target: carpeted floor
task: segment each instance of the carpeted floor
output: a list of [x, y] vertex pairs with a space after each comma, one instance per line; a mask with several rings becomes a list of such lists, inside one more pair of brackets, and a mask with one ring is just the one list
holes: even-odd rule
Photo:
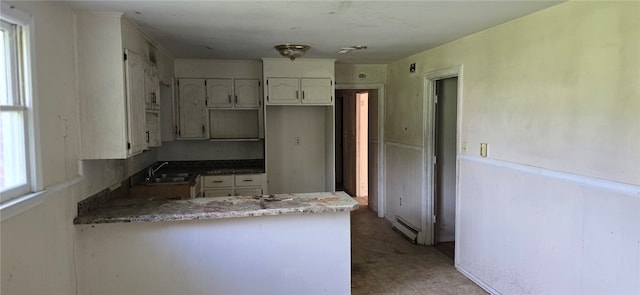
[[486, 292], [456, 270], [451, 259], [433, 247], [412, 244], [393, 230], [390, 223], [380, 218], [366, 206], [362, 206], [351, 214], [352, 248], [352, 294], [454, 294], [460, 295], [471, 294], [487, 294]]

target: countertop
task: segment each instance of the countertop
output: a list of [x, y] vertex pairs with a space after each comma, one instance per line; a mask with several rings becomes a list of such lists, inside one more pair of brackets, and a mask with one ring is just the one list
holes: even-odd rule
[[156, 200], [121, 198], [111, 200], [78, 216], [74, 220], [74, 224], [83, 224], [172, 221], [207, 219], [232, 218], [294, 214], [309, 214], [331, 212], [345, 212], [352, 211], [358, 208], [358, 202], [343, 192], [317, 192], [319, 193], [282, 194], [255, 196], [241, 196], [198, 198], [182, 200], [174, 200], [170, 199]]

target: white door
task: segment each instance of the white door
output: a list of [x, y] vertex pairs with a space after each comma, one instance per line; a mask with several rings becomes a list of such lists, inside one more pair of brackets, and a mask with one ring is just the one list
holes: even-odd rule
[[206, 94], [207, 98], [206, 104], [208, 107], [219, 108], [231, 108], [233, 105], [233, 92], [232, 94], [233, 86], [232, 79], [206, 79]]
[[332, 80], [329, 78], [301, 78], [301, 99], [302, 103], [307, 104], [333, 104], [333, 89]]
[[236, 108], [259, 108], [260, 104], [260, 81], [256, 79], [234, 79], [235, 105]]
[[179, 91], [179, 123], [178, 136], [181, 138], [187, 139], [206, 138], [206, 129], [205, 88], [204, 79], [181, 79], [178, 81]]
[[270, 104], [298, 104], [300, 95], [299, 91], [298, 78], [267, 78], [267, 88], [268, 92], [267, 103]]
[[456, 177], [456, 165], [457, 103], [457, 88], [458, 82], [457, 77], [454, 77], [435, 81], [437, 101], [435, 112], [435, 155], [437, 160], [434, 169], [435, 204], [434, 205], [436, 218], [435, 237], [435, 243], [448, 242], [453, 242], [455, 237]]
[[125, 50], [126, 57], [125, 64], [127, 103], [128, 133], [129, 147], [128, 154], [133, 155], [141, 152], [147, 147], [146, 142], [145, 98], [144, 84], [145, 80], [144, 60], [138, 55], [130, 51]]

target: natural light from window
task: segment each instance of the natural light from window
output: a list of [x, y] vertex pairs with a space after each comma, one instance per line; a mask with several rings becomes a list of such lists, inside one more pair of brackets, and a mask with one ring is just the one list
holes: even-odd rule
[[23, 58], [25, 50], [23, 42], [24, 38], [20, 26], [1, 19], [1, 31], [2, 41], [0, 45], [0, 77], [1, 81], [0, 86], [0, 188], [2, 202], [18, 195], [30, 192], [27, 152], [26, 131], [27, 123], [26, 119], [27, 111], [27, 106], [24, 94], [24, 75], [25, 71]]

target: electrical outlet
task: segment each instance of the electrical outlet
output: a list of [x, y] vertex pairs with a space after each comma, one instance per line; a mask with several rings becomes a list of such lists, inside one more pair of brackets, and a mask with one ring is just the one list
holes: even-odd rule
[[480, 148], [480, 153], [481, 157], [487, 157], [488, 149], [488, 144], [486, 143], [481, 143]]
[[295, 137], [295, 145], [300, 145], [301, 143], [300, 137]]

